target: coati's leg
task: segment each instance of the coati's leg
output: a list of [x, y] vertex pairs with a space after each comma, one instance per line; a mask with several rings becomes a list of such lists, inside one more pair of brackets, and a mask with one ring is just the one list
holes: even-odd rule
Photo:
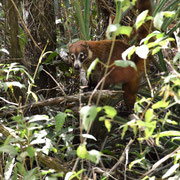
[[139, 78], [137, 79], [136, 79], [127, 83], [123, 84], [122, 87], [124, 91], [124, 99], [127, 110], [127, 111], [132, 112], [134, 107], [134, 105], [136, 101], [136, 97], [138, 89], [140, 82], [140, 78]]
[[88, 85], [88, 81], [86, 77], [86, 71], [82, 68], [81, 67], [80, 74], [80, 82], [82, 86], [87, 86]]

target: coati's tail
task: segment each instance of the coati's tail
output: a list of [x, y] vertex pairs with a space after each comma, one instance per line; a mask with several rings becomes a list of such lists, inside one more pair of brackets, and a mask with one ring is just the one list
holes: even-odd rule
[[[148, 15], [152, 15], [152, 0], [137, 0], [136, 6], [139, 12], [137, 13], [139, 14], [144, 11], [146, 10], [150, 11], [148, 13]], [[138, 39], [137, 37], [138, 42], [140, 42], [140, 40], [146, 37], [150, 32], [152, 24], [151, 20], [150, 20], [146, 22], [137, 30], [138, 35]]]

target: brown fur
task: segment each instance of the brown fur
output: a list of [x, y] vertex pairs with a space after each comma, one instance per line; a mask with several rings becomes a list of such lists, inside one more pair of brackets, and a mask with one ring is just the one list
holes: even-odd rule
[[[134, 68], [130, 67], [121, 68], [123, 67], [112, 66], [109, 70], [109, 71], [113, 68], [112, 72], [106, 77], [105, 82], [105, 88], [107, 88], [112, 84], [122, 83], [123, 87], [124, 92], [125, 90], [124, 96], [124, 100], [126, 105], [129, 110], [133, 108], [136, 98], [136, 96], [140, 82], [140, 80], [144, 71], [144, 60], [140, 58], [136, 55], [134, 53], [131, 60], [135, 62], [137, 68], [137, 72]], [[86, 70], [87, 70], [90, 64], [97, 58], [103, 62], [103, 63], [107, 63], [108, 58], [110, 53], [112, 42], [111, 40], [91, 41], [83, 41], [81, 40], [69, 46], [69, 53], [74, 55], [74, 57], [78, 57], [78, 54], [81, 52], [88, 55], [89, 57], [82, 62], [82, 67]], [[123, 41], [119, 40], [116, 40], [111, 58], [110, 65], [114, 63], [115, 60], [122, 60], [122, 54], [128, 47], [129, 49], [129, 45]], [[95, 69], [92, 73], [92, 80], [97, 84], [104, 74], [104, 66], [100, 64], [98, 64]], [[140, 12], [144, 11], [142, 10], [150, 9], [150, 13], [151, 11], [151, 1], [149, 0], [138, 0], [137, 6]], [[148, 34], [147, 29], [144, 25], [139, 31], [142, 33], [143, 38]]]

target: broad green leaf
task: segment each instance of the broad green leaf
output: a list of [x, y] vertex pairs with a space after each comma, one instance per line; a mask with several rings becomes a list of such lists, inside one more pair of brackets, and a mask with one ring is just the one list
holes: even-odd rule
[[76, 150], [78, 157], [81, 157], [79, 158], [84, 159], [88, 157], [88, 152], [86, 148], [86, 145], [85, 144], [81, 144], [77, 149], [77, 152]]
[[131, 59], [132, 54], [135, 52], [136, 48], [135, 46], [132, 46], [130, 47], [123, 52], [122, 55], [122, 59], [124, 60]]
[[152, 50], [152, 55], [156, 54], [157, 53], [161, 50], [161, 47], [156, 47], [156, 48]]
[[10, 145], [4, 145], [0, 147], [0, 152], [8, 153], [9, 154], [13, 155], [17, 155], [17, 150], [15, 149], [16, 148]]
[[64, 124], [66, 116], [66, 114], [62, 112], [58, 113], [55, 117], [55, 128], [57, 133], [61, 130]]
[[91, 161], [96, 164], [98, 164], [100, 160], [101, 156], [102, 153], [96, 150], [92, 150], [88, 152], [88, 154], [87, 159]]
[[148, 109], [145, 114], [145, 118], [146, 122], [148, 122], [152, 121], [152, 120], [154, 116], [154, 110], [152, 109]]
[[144, 45], [145, 43], [147, 46], [148, 41], [153, 37], [154, 37], [155, 35], [156, 39], [162, 38], [161, 39], [164, 37], [164, 33], [162, 33], [159, 31], [153, 31], [153, 32], [146, 36], [146, 38], [142, 39], [140, 43], [141, 45], [144, 41]]
[[138, 15], [137, 20], [136, 18], [136, 22], [135, 25], [137, 30], [143, 23], [144, 23], [148, 13], [148, 10], [146, 10], [144, 11]]
[[167, 102], [166, 102], [162, 100], [163, 101], [159, 101], [151, 106], [153, 107], [151, 108], [156, 109], [161, 108], [165, 108], [169, 105], [169, 101]]
[[95, 106], [85, 106], [83, 107], [82, 107], [80, 111], [80, 115], [82, 119], [82, 124], [84, 129], [87, 131], [90, 125], [95, 119], [97, 115], [97, 107]]
[[163, 12], [159, 12], [159, 14], [158, 12], [154, 18], [154, 22], [153, 20], [154, 27], [160, 30], [161, 30], [161, 29], [163, 22], [163, 16], [164, 16]]
[[147, 139], [151, 137], [156, 127], [156, 123], [157, 125], [156, 121], [153, 121], [149, 123], [146, 123], [145, 134], [145, 138]]
[[172, 17], [175, 15], [175, 11], [162, 11], [158, 13], [157, 13], [155, 17], [154, 18], [153, 24], [154, 22], [154, 27], [155, 27], [160, 30], [164, 22], [164, 17], [169, 17], [167, 18]]
[[113, 118], [114, 118], [114, 115], [115, 117], [117, 113], [116, 109], [110, 106], [104, 106], [103, 108], [105, 112], [108, 116], [108, 117]]
[[28, 146], [30, 147], [27, 147], [27, 151], [30, 158], [31, 156], [31, 158], [35, 156], [35, 152], [36, 152], [34, 148], [32, 146]]
[[147, 45], [142, 45], [137, 47], [136, 48], [136, 53], [139, 57], [143, 59], [147, 59], [149, 51], [149, 49]]
[[117, 60], [113, 63], [117, 66], [122, 67], [128, 67], [129, 66], [135, 69], [136, 71], [137, 69], [135, 63], [133, 61], [125, 60]]
[[116, 34], [117, 36], [121, 34], [123, 35], [127, 35], [129, 37], [131, 33], [133, 28], [129, 26], [122, 26], [118, 27], [118, 28], [116, 32]]
[[101, 116], [100, 118], [99, 116], [99, 121], [104, 121], [106, 118], [106, 116]]
[[119, 24], [112, 24], [108, 26], [106, 33], [107, 38], [110, 39], [111, 39], [111, 33], [117, 32], [117, 31], [120, 26]]
[[99, 61], [99, 59], [97, 57], [91, 64], [88, 69], [87, 72], [87, 77], [89, 80], [90, 73], [91, 75], [92, 70], [94, 70], [96, 66]]
[[163, 12], [165, 17], [170, 18], [170, 17], [173, 18], [176, 14], [176, 12], [174, 11], [165, 11]]

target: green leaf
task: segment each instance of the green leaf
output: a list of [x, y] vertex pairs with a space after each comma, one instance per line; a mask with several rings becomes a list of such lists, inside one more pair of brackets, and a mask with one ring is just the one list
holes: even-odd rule
[[25, 85], [20, 83], [21, 82], [14, 81], [12, 82], [7, 82], [3, 84], [6, 84], [7, 87], [15, 86], [21, 88], [19, 89], [23, 88], [26, 88]]
[[121, 139], [123, 139], [127, 130], [128, 130], [128, 124], [126, 123], [123, 128], [122, 134], [121, 135]]
[[152, 55], [156, 54], [157, 53], [161, 50], [161, 47], [156, 47], [156, 48], [152, 50]]
[[89, 134], [82, 134], [83, 139], [84, 138], [91, 139], [97, 141], [97, 140], [93, 135]]
[[97, 115], [97, 107], [95, 106], [85, 106], [83, 107], [82, 107], [80, 111], [80, 115], [82, 119], [82, 124], [84, 129], [87, 131], [90, 125], [95, 119]]
[[132, 46], [130, 47], [123, 52], [122, 55], [122, 59], [124, 60], [126, 60], [129, 59], [127, 60], [131, 59], [132, 54], [136, 51], [136, 47], [134, 46]]
[[166, 137], [171, 136], [180, 136], [180, 131], [166, 131], [162, 132], [155, 136], [158, 136], [158, 138], [161, 137], [168, 136]]
[[103, 108], [105, 112], [105, 113], [109, 116], [107, 117], [114, 118], [114, 115], [115, 117], [117, 113], [116, 109], [111, 106], [104, 106]]
[[175, 11], [162, 11], [158, 13], [157, 13], [155, 17], [154, 18], [154, 22], [153, 20], [154, 27], [155, 27], [160, 30], [164, 22], [164, 17], [171, 17], [171, 18], [175, 15]]
[[146, 160], [145, 159], [144, 156], [143, 158], [132, 161], [129, 165], [129, 167], [130, 171], [135, 164], [139, 164], [143, 165], [142, 161]]
[[154, 22], [153, 20], [154, 27], [160, 30], [162, 26], [163, 22], [163, 16], [164, 16], [163, 12], [159, 12], [159, 14], [158, 12], [154, 18]]
[[34, 99], [36, 101], [34, 102], [38, 102], [38, 98], [36, 94], [34, 92], [30, 91], [30, 93]]
[[174, 11], [165, 11], [163, 12], [165, 17], [170, 18], [170, 17], [173, 18], [176, 14], [176, 12]]
[[147, 123], [145, 125], [145, 138], [148, 139], [151, 137], [156, 127], [156, 123], [157, 125], [156, 121], [151, 121], [153, 122]]
[[66, 114], [62, 112], [58, 113], [55, 117], [55, 128], [57, 133], [61, 130], [64, 124], [66, 116]]
[[145, 118], [146, 122], [151, 122], [154, 116], [154, 110], [152, 109], [148, 109], [145, 114]]
[[156, 36], [157, 40], [159, 38], [163, 38], [164, 34], [165, 33], [161, 33], [160, 31], [155, 31], [149, 34], [143, 39], [142, 39], [140, 43], [141, 45], [144, 41], [144, 44], [148, 45], [147, 44], [148, 42], [152, 37]]
[[151, 106], [153, 107], [151, 108], [156, 109], [161, 108], [165, 108], [169, 105], [169, 101], [167, 102], [166, 103], [163, 99], [162, 101], [159, 101]]
[[102, 153], [96, 150], [92, 150], [88, 152], [88, 154], [87, 159], [91, 161], [96, 164], [98, 164], [100, 160], [101, 156]]
[[30, 123], [38, 121], [48, 121], [49, 119], [50, 118], [46, 115], [35, 115], [28, 118], [29, 119], [28, 122]]
[[54, 51], [55, 52], [50, 53], [50, 54], [47, 58], [44, 63], [45, 63], [45, 64], [50, 62], [51, 61], [57, 56], [58, 56], [58, 53]]
[[16, 165], [19, 173], [23, 176], [24, 176], [28, 173], [27, 172], [25, 168], [23, 163], [17, 162]]
[[135, 25], [137, 30], [143, 23], [144, 23], [148, 13], [148, 10], [146, 10], [144, 11], [138, 15], [137, 20], [136, 18], [136, 22]]
[[119, 34], [126, 35], [129, 37], [133, 29], [132, 27], [128, 26], [122, 26], [118, 27], [118, 28], [116, 32], [116, 35], [121, 35]]
[[36, 152], [34, 148], [31, 146], [30, 145], [27, 149], [27, 151], [30, 158], [31, 156], [31, 158], [35, 156], [35, 152]]
[[107, 38], [110, 39], [111, 39], [111, 33], [117, 32], [117, 31], [120, 26], [119, 24], [112, 24], [108, 26], [106, 33]]
[[107, 128], [108, 132], [110, 132], [112, 124], [111, 126], [111, 124], [110, 120], [106, 119], [105, 118], [104, 124], [105, 122], [105, 127]]
[[97, 57], [91, 64], [88, 69], [87, 72], [87, 77], [89, 80], [90, 73], [91, 75], [92, 70], [94, 70], [96, 66], [99, 61], [99, 59]]
[[136, 48], [136, 53], [139, 57], [143, 59], [147, 59], [149, 51], [149, 49], [147, 45], [142, 45], [137, 47]]
[[15, 149], [16, 148], [10, 145], [4, 145], [0, 147], [0, 152], [8, 153], [12, 155], [17, 155], [17, 150]]
[[82, 159], [84, 159], [88, 157], [88, 152], [86, 148], [86, 145], [85, 144], [81, 144], [77, 149], [77, 151], [76, 151], [78, 156]]
[[36, 179], [37, 171], [38, 173], [38, 168], [37, 167], [29, 171], [28, 170], [26, 174], [23, 178], [23, 180], [35, 180]]
[[117, 60], [113, 63], [117, 66], [122, 67], [128, 67], [129, 66], [133, 68], [137, 71], [137, 69], [135, 63], [133, 61], [125, 60]]

